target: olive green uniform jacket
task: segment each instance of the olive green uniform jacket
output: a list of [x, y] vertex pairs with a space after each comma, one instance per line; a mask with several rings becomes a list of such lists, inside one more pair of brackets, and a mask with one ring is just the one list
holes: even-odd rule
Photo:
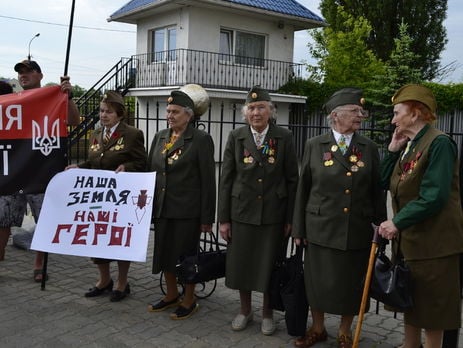
[[371, 246], [373, 231], [371, 223], [378, 224], [386, 219], [385, 195], [380, 185], [379, 162], [379, 154], [376, 144], [371, 140], [356, 133], [354, 134], [346, 156], [343, 156], [337, 145], [333, 133], [329, 133], [309, 139], [306, 143], [305, 147], [296, 199], [293, 226], [293, 236], [306, 239], [311, 243], [330, 248], [342, 250], [350, 250], [367, 248]]
[[165, 144], [169, 142], [170, 136], [170, 129], [161, 130], [154, 137], [148, 157], [148, 171], [157, 171], [154, 207], [154, 218], [181, 219], [199, 219], [199, 224], [212, 224], [215, 220], [216, 193], [215, 174], [214, 145], [211, 136], [207, 133], [197, 129], [190, 124], [169, 150], [163, 151]]
[[264, 140], [264, 147], [259, 151], [256, 147], [252, 133], [249, 126], [241, 127], [230, 132], [224, 153], [219, 190], [219, 198], [218, 219], [221, 223], [234, 221], [254, 225], [291, 223], [298, 177], [298, 171], [297, 156], [295, 151], [292, 133], [284, 128], [271, 124]]
[[81, 168], [93, 169], [114, 170], [123, 163], [127, 172], [145, 171], [146, 165], [146, 153], [144, 145], [144, 137], [142, 131], [121, 121], [116, 128], [107, 144], [104, 144], [102, 134], [104, 127], [99, 128], [94, 131], [90, 138], [89, 143], [90, 144], [87, 161], [77, 165]]

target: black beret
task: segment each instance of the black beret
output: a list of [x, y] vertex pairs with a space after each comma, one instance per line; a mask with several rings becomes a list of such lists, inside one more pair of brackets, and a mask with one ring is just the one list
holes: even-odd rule
[[181, 91], [172, 91], [170, 95], [167, 100], [168, 105], [169, 104], [176, 105], [184, 107], [187, 107], [193, 110], [194, 110], [194, 103], [192, 99], [185, 93]]

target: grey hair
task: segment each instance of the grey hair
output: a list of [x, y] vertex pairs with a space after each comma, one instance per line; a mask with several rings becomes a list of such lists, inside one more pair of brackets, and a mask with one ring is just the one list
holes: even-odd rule
[[184, 107], [183, 108], [185, 112], [186, 113], [191, 117], [190, 120], [190, 122], [194, 122], [195, 120], [195, 118], [194, 111], [189, 107], [186, 106]]
[[[269, 104], [268, 105], [270, 108], [270, 122], [272, 122], [276, 121], [277, 115], [277, 111], [275, 105], [270, 101], [264, 101]], [[246, 114], [248, 109], [248, 104], [244, 104], [242, 107], [241, 112], [243, 120], [247, 122], [246, 118]]]
[[327, 122], [330, 127], [332, 127], [334, 122], [333, 115], [333, 113], [337, 113], [339, 111], [340, 107], [339, 105], [338, 107], [336, 107], [326, 116]]

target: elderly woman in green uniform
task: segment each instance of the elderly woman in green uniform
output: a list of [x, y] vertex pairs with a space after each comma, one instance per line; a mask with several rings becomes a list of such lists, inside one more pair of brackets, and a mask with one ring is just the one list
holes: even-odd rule
[[[100, 104], [100, 109], [99, 113], [101, 126], [92, 135], [89, 141], [90, 147], [87, 161], [76, 165], [70, 165], [66, 169], [78, 167], [92, 169], [113, 170], [117, 172], [127, 171], [129, 172], [144, 171], [146, 166], [146, 153], [144, 145], [144, 137], [142, 131], [129, 125], [122, 121], [126, 115], [126, 109], [123, 98], [118, 92], [112, 91], [106, 91]], [[130, 265], [130, 261], [118, 260], [118, 279], [115, 287], [110, 272], [110, 260], [98, 258], [94, 258], [93, 261], [97, 265], [99, 272], [99, 279], [95, 286], [85, 293], [86, 297], [102, 296], [106, 291], [111, 291], [110, 298], [111, 302], [118, 302], [125, 298], [130, 292], [130, 287], [128, 281], [128, 273]]]
[[[170, 317], [174, 320], [186, 319], [195, 313], [199, 308], [194, 294], [195, 284], [186, 284], [183, 300], [181, 299], [177, 287], [177, 280], [175, 272], [176, 265], [181, 256], [196, 253], [201, 232], [211, 232], [215, 216], [215, 204], [216, 200], [214, 146], [211, 136], [207, 133], [194, 127], [193, 123], [204, 111], [198, 113], [194, 100], [184, 90], [172, 91], [167, 101], [166, 116], [169, 128], [157, 132], [151, 145], [148, 158], [148, 171], [157, 171], [156, 180], [154, 208], [153, 214], [155, 234], [153, 260], [153, 273], [164, 272], [167, 290], [165, 297], [148, 305], [149, 312], [160, 312], [172, 307], [177, 307]], [[200, 89], [207, 94], [199, 85], [193, 85]]]
[[391, 193], [394, 216], [392, 220], [383, 221], [379, 228], [379, 234], [385, 238], [394, 240], [393, 247], [399, 249], [411, 271], [414, 288], [413, 294], [414, 307], [404, 313], [405, 331], [404, 348], [418, 348], [421, 343], [421, 330], [425, 329], [425, 348], [441, 347], [442, 343], [443, 330], [459, 328], [461, 323], [461, 311], [459, 277], [459, 254], [463, 252], [463, 217], [460, 203], [458, 153], [456, 144], [449, 136], [433, 127], [436, 116], [436, 103], [433, 93], [425, 85], [404, 85], [393, 95], [394, 115], [391, 123], [396, 127], [388, 148], [389, 152], [382, 164], [382, 181]]
[[239, 290], [241, 306], [240, 312], [232, 322], [232, 329], [236, 331], [243, 330], [253, 318], [251, 299], [251, 291], [264, 292], [261, 330], [264, 335], [272, 335], [276, 328], [267, 293], [271, 273], [279, 251], [282, 247], [284, 238], [290, 234], [295, 193], [298, 177], [298, 164], [291, 131], [274, 124], [275, 109], [268, 92], [255, 85], [249, 92], [242, 111], [248, 125], [241, 127], [230, 132], [224, 152], [221, 177], [219, 188], [219, 200], [218, 219], [220, 223], [220, 231], [222, 238], [228, 242], [225, 283], [227, 287]]
[[351, 324], [360, 307], [364, 278], [366, 273], [373, 234], [372, 223], [379, 224], [386, 216], [384, 193], [380, 186], [379, 163], [379, 153], [375, 143], [357, 132], [366, 113], [363, 108], [364, 100], [361, 90], [356, 88], [343, 88], [332, 95], [325, 105], [328, 121], [332, 129], [327, 133], [310, 139], [306, 142], [297, 191], [293, 224], [293, 235], [296, 239], [296, 244], [306, 243], [304, 272], [307, 296], [310, 303], [313, 323], [304, 336], [295, 341], [295, 347], [309, 347], [328, 339], [324, 321], [324, 312], [342, 316], [337, 335], [338, 346], [343, 348], [352, 346]]

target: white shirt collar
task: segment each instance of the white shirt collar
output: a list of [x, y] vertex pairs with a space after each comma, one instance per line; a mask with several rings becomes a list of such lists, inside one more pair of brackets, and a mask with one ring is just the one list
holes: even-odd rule
[[265, 136], [267, 133], [269, 129], [269, 125], [267, 125], [265, 129], [261, 132], [259, 132], [252, 127], [251, 126], [251, 131], [253, 135], [257, 134], [261, 134]]
[[[349, 146], [351, 141], [353, 137], [353, 133], [349, 133], [351, 134], [343, 134], [345, 138], [345, 143], [346, 141], [347, 146]], [[332, 130], [333, 134], [337, 143], [339, 143], [339, 140], [342, 134], [333, 129]]]

